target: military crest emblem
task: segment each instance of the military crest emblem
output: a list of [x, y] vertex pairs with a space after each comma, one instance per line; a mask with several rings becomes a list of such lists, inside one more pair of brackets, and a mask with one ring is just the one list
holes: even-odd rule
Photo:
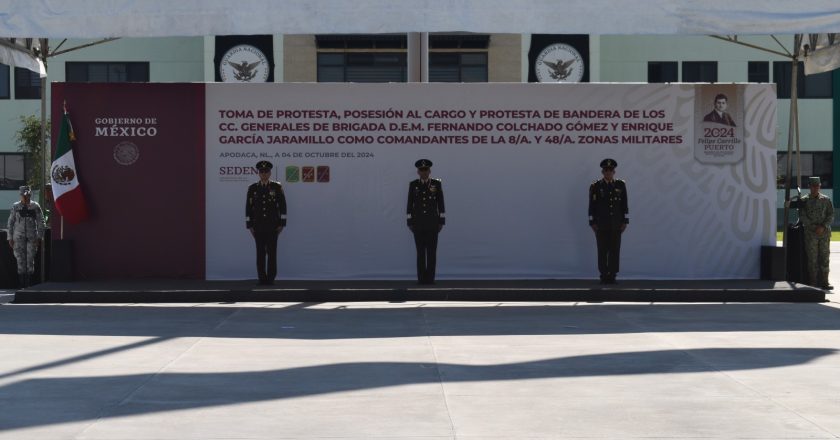
[[538, 81], [542, 83], [576, 83], [582, 80], [585, 68], [583, 59], [578, 51], [570, 45], [562, 43], [556, 43], [548, 46], [540, 52], [535, 62], [534, 68]]
[[251, 45], [244, 44], [233, 47], [224, 54], [219, 63], [219, 70], [220, 76], [223, 82], [243, 82], [247, 83], [266, 82], [269, 75], [269, 63], [262, 51]]

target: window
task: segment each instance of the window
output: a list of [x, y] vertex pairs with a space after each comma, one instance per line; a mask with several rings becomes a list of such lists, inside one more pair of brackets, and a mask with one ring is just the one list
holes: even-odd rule
[[41, 99], [41, 79], [39, 74], [23, 68], [15, 67], [15, 99]]
[[376, 34], [372, 35], [364, 34], [345, 35], [338, 34], [334, 35], [316, 35], [316, 45], [318, 49], [407, 49], [407, 36], [404, 34], [386, 34], [382, 35]]
[[149, 62], [67, 62], [65, 64], [66, 82], [75, 82], [110, 83], [133, 82], [149, 82]]
[[717, 82], [717, 62], [711, 61], [684, 61], [682, 64], [682, 82], [690, 83], [701, 82], [708, 82], [710, 83]]
[[486, 53], [429, 53], [429, 82], [488, 82], [488, 67], [487, 63], [488, 57]]
[[[823, 188], [833, 188], [833, 152], [801, 152], [800, 157], [802, 173], [802, 180], [799, 185], [805, 192], [808, 187], [808, 178], [812, 176], [820, 176]], [[781, 189], [785, 187], [786, 180], [787, 152], [778, 152], [777, 187]], [[794, 152], [792, 166], [792, 172], [795, 176], [797, 172], [796, 156]], [[791, 185], [796, 186], [795, 181]]]
[[4, 64], [0, 64], [0, 99], [10, 99], [10, 70], [9, 66]]
[[[355, 82], [364, 83], [405, 82], [407, 78], [407, 53], [408, 39], [406, 34], [362, 34], [338, 35], [316, 35], [317, 57], [317, 82]], [[429, 49], [439, 51], [429, 53], [429, 74], [431, 82], [488, 82], [488, 56], [486, 52], [490, 39], [489, 35], [463, 33], [456, 34], [435, 34], [429, 36]], [[441, 50], [453, 50], [445, 53]]]
[[648, 70], [647, 83], [657, 83], [678, 82], [678, 62], [648, 62]]
[[[804, 64], [799, 62], [798, 69], [797, 95], [801, 98], [832, 98], [833, 91], [832, 84], [832, 72], [826, 72], [818, 74], [806, 76], [804, 74]], [[777, 86], [778, 99], [789, 99], [791, 95], [791, 62], [773, 62], [773, 79]]]
[[21, 186], [26, 184], [26, 155], [21, 153], [0, 153], [0, 186], [0, 190], [16, 190]]
[[365, 52], [352, 52], [350, 53], [318, 53], [318, 70], [317, 74], [318, 82], [351, 82], [368, 83], [391, 82], [405, 82], [407, 78], [407, 62], [405, 53]]
[[429, 35], [429, 48], [433, 50], [438, 49], [487, 49], [490, 41], [490, 36], [485, 34], [460, 34], [435, 34]]
[[769, 75], [769, 62], [765, 61], [749, 61], [748, 64], [748, 82], [755, 83], [766, 83], [770, 82]]

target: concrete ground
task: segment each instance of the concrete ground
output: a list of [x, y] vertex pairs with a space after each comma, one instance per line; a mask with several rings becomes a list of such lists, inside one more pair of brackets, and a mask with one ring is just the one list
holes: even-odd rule
[[[694, 304], [422, 302], [388, 303], [249, 303], [26, 305], [0, 305], [0, 439], [527, 439], [699, 439], [775, 439], [840, 438], [840, 302], [835, 294], [829, 303], [775, 304]], [[840, 285], [840, 254], [832, 259], [834, 285]]]
[[714, 304], [440, 303], [77, 305], [2, 305], [0, 316], [0, 439], [245, 439], [314, 438], [352, 439], [685, 438], [840, 438], [840, 304]]

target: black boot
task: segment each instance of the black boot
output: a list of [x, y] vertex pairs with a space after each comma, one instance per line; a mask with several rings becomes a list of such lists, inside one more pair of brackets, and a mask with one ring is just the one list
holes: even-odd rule
[[18, 274], [19, 280], [19, 288], [23, 289], [24, 288], [26, 287], [26, 278], [25, 274]]

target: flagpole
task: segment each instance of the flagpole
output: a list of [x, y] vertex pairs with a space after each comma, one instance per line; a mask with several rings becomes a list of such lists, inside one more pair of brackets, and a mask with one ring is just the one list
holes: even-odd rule
[[[39, 198], [42, 210], [46, 207], [46, 195], [47, 167], [46, 163], [48, 159], [49, 144], [47, 140], [47, 132], [46, 128], [47, 122], [47, 88], [48, 84], [47, 77], [40, 78], [41, 106], [41, 147], [40, 168], [41, 185]], [[46, 261], [45, 252], [47, 247], [45, 240], [41, 240], [40, 259], [40, 281], [45, 283], [45, 265]], [[40, 40], [40, 56], [43, 63], [45, 72], [47, 68], [49, 45], [47, 37]]]
[[[60, 223], [60, 239], [63, 240], [64, 238], [64, 216], [60, 214], [57, 215], [59, 215]], [[68, 112], [66, 98], [62, 103], [62, 124], [63, 122], [63, 118], [67, 117]], [[53, 209], [53, 210], [57, 212], [57, 209]]]

